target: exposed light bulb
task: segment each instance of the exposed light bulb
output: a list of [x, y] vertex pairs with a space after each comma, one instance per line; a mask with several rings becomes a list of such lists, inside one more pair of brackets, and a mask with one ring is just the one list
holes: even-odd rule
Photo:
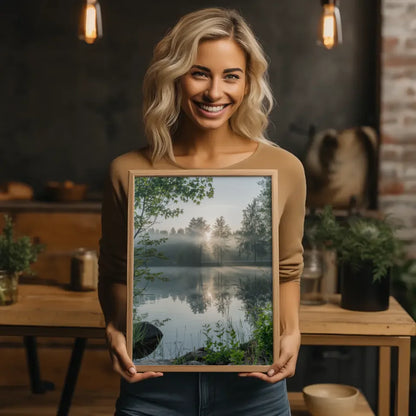
[[102, 28], [101, 9], [98, 0], [86, 0], [86, 4], [83, 11], [81, 21], [80, 29], [79, 38], [90, 44], [94, 43], [97, 39], [102, 37]]
[[337, 0], [321, 0], [322, 8], [322, 14], [320, 22], [319, 37], [319, 41], [325, 48], [330, 49], [337, 45], [342, 43], [342, 37], [341, 20]]

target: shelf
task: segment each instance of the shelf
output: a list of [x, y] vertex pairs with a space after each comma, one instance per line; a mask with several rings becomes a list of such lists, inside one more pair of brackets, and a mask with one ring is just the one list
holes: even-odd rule
[[84, 213], [86, 212], [101, 213], [101, 202], [95, 201], [85, 201], [63, 202], [52, 202], [28, 200], [29, 201], [0, 201], [0, 212], [6, 212], [11, 211], [15, 213], [18, 212], [30, 213], [41, 212], [79, 212]]
[[[303, 394], [299, 392], [290, 392], [288, 393], [292, 414], [292, 416], [312, 416], [307, 410], [306, 406], [303, 399]], [[351, 416], [375, 416], [375, 413], [371, 409], [365, 397], [360, 392], [356, 408]]]

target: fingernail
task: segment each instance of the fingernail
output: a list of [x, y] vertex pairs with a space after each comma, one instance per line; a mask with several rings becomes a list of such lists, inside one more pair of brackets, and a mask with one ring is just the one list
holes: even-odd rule
[[274, 369], [270, 369], [267, 373], [269, 377], [272, 377], [275, 373]]
[[136, 370], [134, 366], [133, 366], [129, 368], [128, 371], [131, 375], [132, 375], [136, 374]]

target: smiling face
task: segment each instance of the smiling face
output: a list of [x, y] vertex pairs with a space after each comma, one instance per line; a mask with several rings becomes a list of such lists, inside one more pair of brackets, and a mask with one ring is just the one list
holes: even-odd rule
[[182, 94], [181, 109], [188, 119], [196, 128], [204, 130], [229, 129], [229, 120], [238, 108], [243, 100], [247, 89], [246, 72], [246, 60], [245, 53], [233, 39], [220, 39], [203, 41], [199, 44], [196, 59], [190, 70], [180, 79], [180, 86]]

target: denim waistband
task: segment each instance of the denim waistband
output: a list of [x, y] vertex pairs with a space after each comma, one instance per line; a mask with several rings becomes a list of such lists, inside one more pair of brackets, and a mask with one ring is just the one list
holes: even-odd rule
[[165, 373], [163, 377], [147, 380], [133, 384], [121, 380], [120, 393], [116, 406], [116, 416], [251, 416], [290, 416], [290, 409], [287, 397], [286, 384], [285, 380], [275, 384], [270, 384], [263, 381], [251, 378], [242, 378], [234, 373]]

